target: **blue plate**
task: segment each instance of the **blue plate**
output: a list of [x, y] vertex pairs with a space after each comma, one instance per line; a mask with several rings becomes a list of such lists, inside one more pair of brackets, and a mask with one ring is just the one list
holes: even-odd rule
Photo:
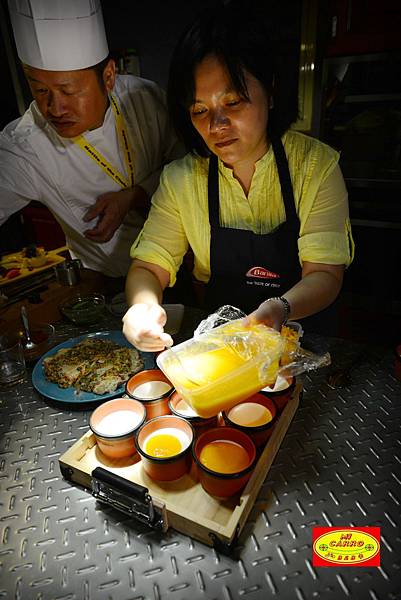
[[[99, 332], [83, 335], [73, 338], [54, 347], [44, 354], [36, 364], [32, 373], [32, 381], [33, 385], [38, 392], [47, 398], [61, 402], [82, 404], [80, 403], [99, 402], [120, 396], [125, 393], [125, 384], [121, 385], [113, 392], [101, 395], [77, 390], [73, 387], [65, 388], [61, 388], [57, 385], [49, 381], [45, 378], [43, 366], [43, 360], [47, 357], [54, 355], [58, 350], [74, 346], [84, 339], [91, 338], [111, 340], [122, 346], [133, 348], [121, 331], [110, 331], [108, 332]], [[139, 352], [144, 363], [144, 368], [147, 369], [155, 368], [153, 354]]]

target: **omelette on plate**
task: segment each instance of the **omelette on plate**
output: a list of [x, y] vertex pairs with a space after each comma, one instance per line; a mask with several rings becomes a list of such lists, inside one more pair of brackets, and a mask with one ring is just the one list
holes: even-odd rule
[[133, 375], [143, 369], [144, 364], [137, 350], [119, 345], [112, 341], [108, 340], [88, 338], [69, 348], [62, 349], [43, 360], [44, 375], [48, 380], [62, 388], [73, 386], [79, 390], [101, 395], [112, 392], [121, 384], [126, 381]]

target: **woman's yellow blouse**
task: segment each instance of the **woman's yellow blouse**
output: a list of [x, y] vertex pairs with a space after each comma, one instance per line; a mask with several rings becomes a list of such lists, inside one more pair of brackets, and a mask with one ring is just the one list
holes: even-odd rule
[[[200, 281], [207, 282], [210, 277], [210, 232], [207, 191], [208, 160], [188, 154], [183, 158], [171, 163], [164, 168], [159, 186], [152, 199], [152, 207], [142, 231], [131, 247], [131, 257], [159, 265], [170, 273], [170, 286], [174, 285], [178, 270], [189, 245], [194, 253], [194, 277]], [[289, 164], [300, 228], [298, 241], [299, 259], [301, 264], [305, 261], [348, 266], [352, 260], [354, 247], [351, 233], [348, 209], [347, 193], [338, 163], [339, 153], [318, 140], [289, 130], [282, 139]], [[266, 154], [257, 162], [248, 197], [244, 193], [239, 183], [233, 176], [233, 172], [219, 160], [220, 223], [224, 226], [249, 230], [259, 234], [271, 232], [285, 220], [285, 213], [278, 174], [271, 145]]]

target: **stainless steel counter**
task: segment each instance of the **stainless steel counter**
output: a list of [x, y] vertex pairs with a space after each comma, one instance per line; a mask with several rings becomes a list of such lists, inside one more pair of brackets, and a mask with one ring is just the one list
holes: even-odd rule
[[[89, 415], [93, 408], [50, 403], [33, 389], [29, 374], [21, 387], [0, 390], [0, 487], [0, 598], [28, 600], [66, 599], [127, 600], [152, 599], [186, 600], [233, 599], [328, 600], [350, 599], [391, 600], [400, 599], [401, 541], [400, 535], [401, 491], [401, 383], [393, 377], [393, 357], [390, 349], [370, 347], [352, 372], [350, 386], [332, 390], [326, 382], [328, 368], [305, 376], [303, 399], [265, 482], [238, 543], [236, 556], [228, 557], [171, 529], [165, 534], [150, 531], [116, 511], [98, 504], [87, 491], [71, 484], [61, 477], [57, 458], [87, 431]], [[379, 526], [381, 530], [381, 567], [351, 567], [313, 568], [312, 563], [312, 527], [319, 526]], [[346, 364], [359, 354], [361, 347], [344, 341], [311, 336], [305, 338], [303, 345], [315, 351], [331, 351], [334, 363]], [[57, 325], [57, 343], [90, 330], [120, 329], [120, 321], [109, 316], [97, 326], [83, 331], [63, 322]], [[182, 332], [176, 341], [189, 337], [201, 317], [200, 311], [186, 311]]]

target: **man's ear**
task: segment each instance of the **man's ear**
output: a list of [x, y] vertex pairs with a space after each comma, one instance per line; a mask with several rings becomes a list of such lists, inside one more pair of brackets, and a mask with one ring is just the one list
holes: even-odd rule
[[113, 59], [110, 59], [104, 68], [103, 73], [103, 82], [107, 92], [111, 92], [114, 89], [116, 73], [115, 62]]

